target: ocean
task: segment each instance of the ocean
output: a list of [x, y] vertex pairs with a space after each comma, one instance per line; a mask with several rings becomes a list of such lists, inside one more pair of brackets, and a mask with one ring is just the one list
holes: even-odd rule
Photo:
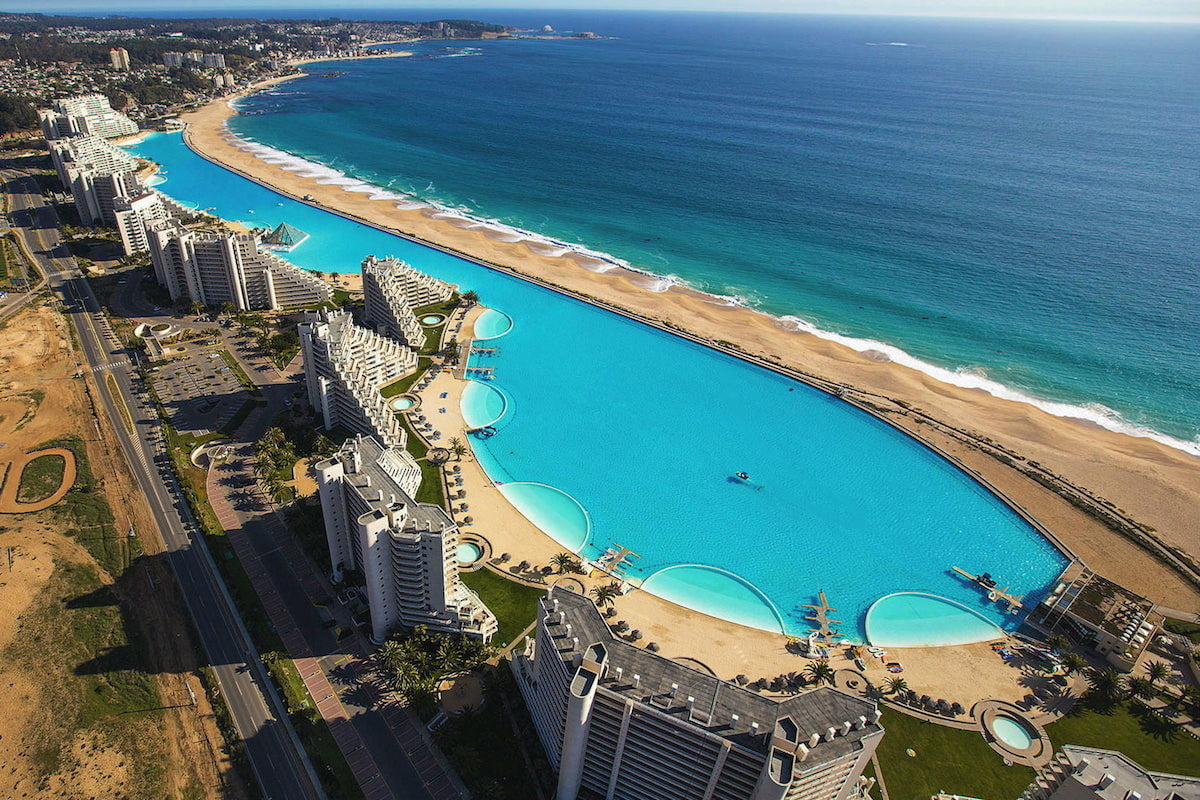
[[345, 176], [599, 254], [653, 275], [656, 289], [675, 281], [761, 309], [789, 324], [912, 364], [958, 385], [973, 386], [1200, 453], [1200, 73], [1200, 26], [713, 14], [527, 11], [472, 13], [498, 23], [592, 32], [612, 38], [418, 43], [415, 57], [309, 65], [308, 77], [242, 101], [234, 132]]

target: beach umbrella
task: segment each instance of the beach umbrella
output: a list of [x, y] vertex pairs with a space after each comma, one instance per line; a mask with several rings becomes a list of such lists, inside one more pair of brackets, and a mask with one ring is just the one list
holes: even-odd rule
[[748, 682], [748, 677], [744, 674], [739, 674], [734, 677], [734, 682], [741, 686], [745, 686]]
[[656, 642], [650, 642], [647, 646], [647, 650], [654, 652], [659, 652], [660, 648]]
[[954, 702], [951, 706], [951, 712], [955, 715], [959, 715], [964, 713], [964, 709], [962, 705], [958, 702]]
[[462, 522], [464, 523], [462, 524], [472, 524], [473, 522], [473, 518], [469, 516], [463, 518]]

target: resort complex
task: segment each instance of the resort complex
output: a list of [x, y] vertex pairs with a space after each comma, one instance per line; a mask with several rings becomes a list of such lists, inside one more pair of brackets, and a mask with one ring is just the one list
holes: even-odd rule
[[103, 94], [95, 93], [54, 100], [51, 109], [39, 111], [39, 115], [42, 132], [47, 141], [78, 136], [90, 136], [106, 139], [120, 138], [138, 133], [139, 127], [137, 123], [112, 108], [108, 99]]
[[421, 347], [425, 341], [422, 328], [413, 311], [417, 308], [445, 301], [452, 295], [453, 289], [450, 285], [418, 271], [396, 258], [379, 259], [370, 255], [362, 264], [363, 291], [366, 323], [380, 333], [412, 347]]
[[420, 469], [403, 449], [386, 448], [369, 435], [348, 439], [334, 456], [315, 465], [323, 516], [335, 582], [342, 582], [347, 571], [358, 571], [363, 581], [370, 608], [372, 638], [380, 643], [391, 633], [421, 625], [433, 630], [462, 633], [489, 640], [498, 628], [495, 616], [460, 580], [458, 572], [458, 527], [440, 506], [415, 502], [413, 498], [421, 477]]
[[547, 755], [558, 772], [556, 800], [595, 797], [642, 799], [674, 797], [716, 798], [727, 800], [843, 800], [863, 793], [862, 775], [884, 732], [874, 703], [828, 687], [816, 688], [778, 701], [752, 690], [720, 679], [693, 666], [664, 657], [617, 637], [590, 599], [555, 586], [539, 604], [536, 633], [511, 663]]
[[[325, 302], [332, 296], [330, 287], [311, 273], [285, 261], [263, 247], [256, 233], [230, 231], [210, 223], [188, 224], [177, 217], [154, 220], [154, 216], [162, 213], [160, 206], [149, 201], [142, 211], [133, 210], [135, 199], [118, 204], [127, 214], [125, 226], [135, 232], [139, 224], [144, 228], [156, 277], [174, 301], [189, 300], [213, 307], [227, 303], [237, 310], [274, 309]], [[138, 235], [134, 233], [129, 240], [134, 243]]]
[[380, 391], [385, 386], [411, 373], [417, 366], [417, 354], [405, 345], [357, 325], [348, 311], [308, 312], [299, 329], [308, 401], [322, 419], [327, 430], [341, 427], [354, 433], [373, 437], [388, 447], [403, 448], [408, 437], [403, 424]]
[[[860, 353], [688, 287], [641, 289], [651, 278], [531, 233], [523, 239], [479, 216], [426, 238], [443, 220], [382, 189], [254, 141], [210, 109], [181, 119], [187, 133], [161, 132], [121, 145], [139, 127], [98, 93], [57, 100], [37, 117], [50, 153], [33, 149], [6, 189], [12, 226], [0, 256], [7, 277], [22, 258], [41, 264], [39, 324], [72, 358], [60, 376], [105, 422], [74, 441], [37, 433], [42, 455], [63, 459], [61, 492], [138, 488], [136, 511], [101, 514], [70, 506], [72, 548], [98, 552], [96, 577], [115, 596], [147, 587], [181, 594], [197, 641], [173, 643], [200, 654], [194, 688], [174, 672], [114, 712], [195, 710], [235, 747], [213, 747], [211, 800], [251, 793], [256, 779], [271, 797], [530, 800], [1200, 800], [1200, 769], [1200, 565], [1099, 494], [1059, 476], [976, 418], [941, 413], [986, 400], [956, 387], [932, 390], [884, 352]], [[165, 40], [145, 67], [142, 48], [113, 41], [108, 62], [118, 77], [143, 68], [175, 80], [196, 69], [241, 70], [250, 56], [208, 54]], [[16, 374], [0, 391], [0, 425], [12, 439], [48, 390]], [[11, 490], [9, 463], [0, 463], [0, 505], [29, 506], [50, 469], [42, 462], [24, 484]], [[57, 621], [94, 612], [51, 593]], [[157, 636], [145, 666], [179, 660]], [[164, 582], [122, 580], [131, 567], [161, 570]], [[100, 450], [129, 468], [85, 469]], [[0, 293], [0, 336], [10, 337], [7, 295]], [[141, 647], [134, 638], [101, 642], [104, 652]], [[738, 434], [719, 448], [705, 432]], [[52, 213], [77, 223], [46, 229]]]

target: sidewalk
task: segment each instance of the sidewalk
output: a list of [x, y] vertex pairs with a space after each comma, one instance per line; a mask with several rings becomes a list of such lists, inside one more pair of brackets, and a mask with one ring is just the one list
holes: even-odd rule
[[[329, 673], [335, 668], [359, 675], [367, 673], [367, 646], [357, 632], [328, 648], [313, 647], [320, 638], [332, 638], [328, 631], [313, 629], [317, 606], [333, 594], [284, 525], [275, 509], [259, 488], [251, 470], [252, 446], [244, 443], [236, 446], [228, 464], [240, 465], [233, 471], [210, 470], [207, 481], [210, 503], [253, 584], [272, 623], [282, 639], [318, 709], [369, 800], [415, 800], [414, 788], [433, 800], [464, 800], [469, 796], [419, 722], [389, 697], [369, 709], [345, 702]], [[244, 433], [262, 432], [272, 417], [266, 407], [257, 409], [242, 427]], [[245, 491], [238, 486], [248, 487], [256, 503], [253, 512], [240, 509], [233, 495]], [[297, 601], [305, 602], [314, 619], [297, 621]], [[218, 477], [234, 479], [226, 486]], [[285, 591], [291, 598], [291, 604], [284, 600]]]

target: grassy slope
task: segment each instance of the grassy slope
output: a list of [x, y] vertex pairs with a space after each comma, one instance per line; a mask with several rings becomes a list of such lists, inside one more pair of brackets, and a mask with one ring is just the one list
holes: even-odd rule
[[[953, 729], [920, 720], [882, 706], [883, 715], [881, 721], [887, 731], [877, 751], [884, 782], [892, 800], [917, 800], [930, 797], [941, 790], [987, 800], [1011, 800], [1019, 796], [1033, 778], [1033, 770], [1019, 766], [1004, 767], [1000, 754], [990, 748], [978, 732]], [[916, 757], [906, 755], [906, 749], [915, 750]]]
[[498, 575], [486, 569], [461, 573], [464, 583], [478, 594], [483, 601], [497, 616], [499, 623], [499, 630], [492, 644], [502, 647], [507, 645], [532, 623], [536, 616], [536, 604], [538, 599], [545, 594], [545, 589], [526, 586]]

